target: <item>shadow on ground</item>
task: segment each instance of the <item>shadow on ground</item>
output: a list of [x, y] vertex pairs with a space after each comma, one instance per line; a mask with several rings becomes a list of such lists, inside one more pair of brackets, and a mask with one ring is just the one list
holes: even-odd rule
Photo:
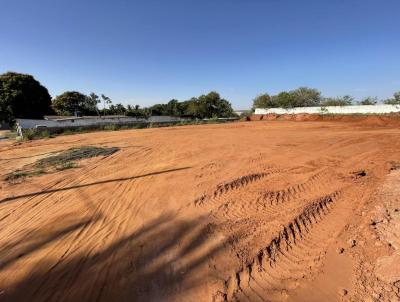
[[35, 192], [19, 195], [7, 197], [0, 200], [0, 204], [3, 203], [23, 198], [36, 196], [51, 193], [70, 190], [98, 185], [115, 182], [119, 182], [131, 180], [146, 177], [151, 176], [178, 171], [183, 170], [189, 169], [192, 167], [181, 167], [183, 168], [178, 168], [165, 170], [161, 171], [153, 172], [145, 174], [128, 177], [112, 179], [104, 180], [91, 183], [75, 185], [71, 186], [41, 191]]
[[[107, 235], [120, 238], [108, 241], [112, 244], [102, 244], [103, 238], [99, 236], [99, 240], [71, 242], [71, 237], [75, 238], [76, 234], [88, 229], [91, 225], [99, 223], [100, 217], [76, 220], [68, 218], [68, 223], [60, 224], [45, 235], [40, 230], [31, 230], [23, 237], [19, 238], [0, 249], [0, 259], [5, 260], [0, 267], [0, 275], [7, 268], [12, 269], [15, 264], [19, 267], [23, 267], [25, 258], [52, 243], [57, 250], [57, 258], [51, 249], [46, 249], [50, 254], [41, 254], [35, 265], [30, 264], [25, 278], [7, 288], [0, 288], [5, 291], [0, 297], [0, 301], [144, 301], [165, 301], [172, 297], [180, 301], [180, 296], [204, 284], [212, 272], [208, 264], [209, 258], [219, 253], [230, 240], [229, 238], [218, 238], [214, 232], [214, 226], [202, 218], [191, 220], [180, 220], [172, 215], [164, 215], [136, 231], [124, 236], [112, 232]], [[69, 240], [61, 241], [69, 235]]]

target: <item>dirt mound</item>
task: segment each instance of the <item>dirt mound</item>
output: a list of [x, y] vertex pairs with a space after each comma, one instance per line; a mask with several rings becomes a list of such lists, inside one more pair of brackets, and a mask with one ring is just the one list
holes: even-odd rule
[[[388, 173], [396, 177], [400, 159], [400, 128], [388, 126], [397, 123], [398, 118], [383, 116], [331, 116], [305, 114], [252, 116], [259, 123], [240, 123], [103, 132], [64, 136], [12, 145], [8, 142], [0, 142], [0, 301], [7, 301], [202, 301], [398, 301], [396, 269], [388, 276], [386, 268], [397, 261], [397, 257], [381, 262], [394, 252], [393, 230], [398, 226], [398, 192], [389, 188], [398, 185], [397, 178], [387, 182]], [[55, 169], [49, 173], [24, 178], [19, 184], [2, 181], [7, 173], [39, 163], [57, 163], [81, 159], [79, 165], [71, 169]], [[390, 198], [390, 205], [385, 206], [380, 197]]]

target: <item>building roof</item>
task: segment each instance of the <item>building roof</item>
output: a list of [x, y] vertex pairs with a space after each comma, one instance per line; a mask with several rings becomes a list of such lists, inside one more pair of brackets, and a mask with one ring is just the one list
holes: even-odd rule
[[73, 116], [44, 116], [44, 119], [47, 120], [52, 121], [67, 120], [86, 119], [112, 119], [129, 118], [129, 116], [121, 115], [108, 115], [104, 116], [83, 116], [79, 117]]

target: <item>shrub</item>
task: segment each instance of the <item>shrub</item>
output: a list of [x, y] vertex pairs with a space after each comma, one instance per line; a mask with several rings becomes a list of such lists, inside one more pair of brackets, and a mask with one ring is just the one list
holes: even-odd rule
[[109, 124], [111, 125], [106, 125], [102, 128], [105, 130], [111, 131], [115, 131], [119, 129], [119, 126], [115, 124]]
[[62, 171], [67, 169], [76, 168], [77, 166], [78, 165], [74, 162], [65, 162], [61, 164], [56, 166], [55, 169], [58, 171]]

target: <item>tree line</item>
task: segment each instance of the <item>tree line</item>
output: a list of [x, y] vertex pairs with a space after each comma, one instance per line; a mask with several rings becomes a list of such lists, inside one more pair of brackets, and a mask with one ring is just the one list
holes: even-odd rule
[[202, 119], [206, 118], [227, 117], [235, 116], [230, 102], [221, 97], [219, 93], [213, 91], [207, 94], [192, 98], [184, 101], [180, 101], [173, 99], [165, 104], [156, 104], [146, 108], [142, 108], [138, 105], [129, 105], [125, 106], [121, 103], [113, 104], [111, 99], [102, 93], [100, 96], [94, 93], [86, 95], [77, 91], [68, 91], [61, 94], [52, 99], [47, 89], [31, 75], [12, 72], [8, 72], [0, 75], [0, 121], [7, 122], [12, 124], [16, 118], [24, 118], [41, 119], [45, 115], [49, 115], [56, 114], [61, 116], [86, 115], [96, 115], [100, 116], [111, 115], [122, 115], [147, 118], [150, 116], [161, 115]]
[[[346, 106], [355, 104], [362, 105], [375, 105], [380, 101], [375, 97], [366, 97], [356, 103], [355, 99], [351, 96], [347, 95], [340, 97], [323, 97], [320, 91], [313, 88], [301, 87], [297, 89], [289, 91], [284, 91], [272, 96], [266, 93], [256, 96], [253, 101], [253, 110], [256, 108], [286, 108], [302, 107], [325, 106]], [[393, 97], [380, 102], [386, 104], [396, 105], [400, 104], [400, 92], [395, 92]]]
[[[24, 118], [41, 119], [45, 115], [53, 114], [70, 116], [78, 114], [85, 115], [122, 115], [147, 118], [151, 116], [161, 115], [201, 119], [208, 118], [236, 116], [229, 101], [221, 97], [218, 93], [213, 91], [209, 93], [183, 101], [173, 99], [165, 104], [158, 104], [148, 107], [142, 108], [138, 105], [113, 104], [111, 99], [103, 94], [99, 96], [94, 93], [88, 95], [75, 91], [68, 91], [61, 94], [52, 99], [47, 89], [31, 75], [12, 72], [8, 72], [0, 75], [0, 122], [8, 122], [12, 124], [16, 118]], [[286, 108], [320, 106], [345, 106], [354, 104], [367, 105], [373, 105], [378, 103], [378, 99], [374, 97], [367, 97], [358, 102], [352, 97], [347, 95], [342, 97], [323, 97], [320, 91], [313, 88], [301, 87], [294, 90], [281, 92], [271, 96], [266, 93], [258, 95], [253, 101], [253, 108]], [[395, 92], [392, 98], [381, 101], [385, 104], [400, 105], [400, 92]]]

